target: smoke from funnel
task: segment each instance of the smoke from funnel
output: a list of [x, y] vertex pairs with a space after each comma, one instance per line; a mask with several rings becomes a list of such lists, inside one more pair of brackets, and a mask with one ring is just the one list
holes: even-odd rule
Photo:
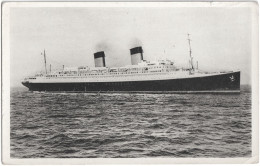
[[137, 38], [133, 38], [130, 43], [130, 47], [132, 48], [137, 47], [142, 45], [142, 44], [141, 40]]
[[101, 42], [100, 42], [95, 46], [95, 50], [98, 51], [109, 51], [110, 50], [110, 46], [106, 43], [108, 42], [103, 41]]

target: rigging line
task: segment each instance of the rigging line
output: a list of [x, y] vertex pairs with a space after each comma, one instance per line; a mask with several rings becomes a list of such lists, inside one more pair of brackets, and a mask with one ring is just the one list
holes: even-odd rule
[[59, 65], [64, 65], [62, 63], [57, 61], [50, 57], [49, 56], [50, 61], [55, 64], [55, 63]]

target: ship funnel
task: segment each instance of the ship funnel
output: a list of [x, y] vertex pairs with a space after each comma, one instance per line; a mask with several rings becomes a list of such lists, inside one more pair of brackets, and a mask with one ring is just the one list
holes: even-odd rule
[[101, 52], [98, 52], [94, 53], [95, 67], [105, 67], [105, 54], [102, 50]]
[[131, 59], [131, 61], [132, 65], [136, 65], [142, 61], [143, 59], [143, 51], [142, 47], [137, 47], [130, 49]]

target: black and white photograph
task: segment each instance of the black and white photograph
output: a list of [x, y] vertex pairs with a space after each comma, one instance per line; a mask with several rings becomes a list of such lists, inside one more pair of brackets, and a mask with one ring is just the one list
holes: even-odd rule
[[258, 78], [258, 2], [3, 2], [2, 7], [2, 151], [2, 161], [6, 164], [74, 164], [99, 163], [103, 164], [114, 163], [143, 164], [156, 163], [161, 164], [192, 163], [258, 163]]

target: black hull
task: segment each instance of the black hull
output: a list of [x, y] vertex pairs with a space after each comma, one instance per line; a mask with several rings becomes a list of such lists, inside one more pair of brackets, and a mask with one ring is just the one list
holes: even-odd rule
[[126, 92], [141, 92], [139, 91], [148, 92], [153, 92], [170, 91], [178, 93], [187, 92], [207, 92], [211, 91], [222, 92], [220, 91], [227, 92], [227, 91], [234, 92], [239, 92], [240, 88], [240, 72], [234, 72], [232, 73], [222, 74], [210, 76], [179, 79], [144, 81], [139, 81], [117, 82], [101, 82], [79, 83], [28, 83], [21, 83], [25, 86], [28, 87], [30, 91], [56, 91], [79, 92], [91, 92], [95, 91], [102, 92], [111, 92], [115, 91]]

